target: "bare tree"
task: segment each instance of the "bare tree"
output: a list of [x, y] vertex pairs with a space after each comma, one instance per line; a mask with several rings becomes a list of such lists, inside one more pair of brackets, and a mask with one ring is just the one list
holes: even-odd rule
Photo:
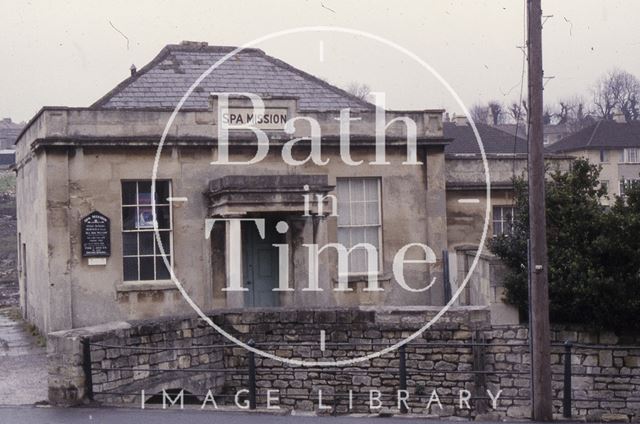
[[566, 125], [570, 131], [577, 131], [589, 125], [594, 122], [593, 117], [588, 113], [585, 101], [583, 97], [579, 95], [575, 95], [570, 97], [566, 97], [559, 100], [557, 104], [545, 105], [545, 117], [546, 123], [558, 125]]
[[574, 109], [574, 106], [568, 102], [564, 101], [559, 101], [559, 111], [555, 115], [557, 118], [557, 124], [567, 124], [572, 116], [570, 116]]
[[560, 110], [558, 118], [558, 123], [568, 124], [572, 131], [577, 131], [589, 125], [594, 122], [594, 120], [590, 113], [587, 112], [587, 107], [584, 98], [580, 95], [574, 95], [574, 96], [559, 100]]
[[598, 116], [604, 119], [612, 119], [614, 112], [618, 109], [623, 113], [627, 121], [636, 120], [640, 118], [639, 102], [640, 96], [640, 80], [635, 76], [626, 71], [618, 69], [613, 69], [599, 79], [596, 83], [592, 90], [593, 98], [593, 102]]
[[613, 79], [612, 88], [614, 88], [614, 97], [617, 105], [627, 121], [637, 120], [640, 114], [638, 107], [638, 97], [640, 97], [640, 82], [637, 77], [625, 71], [618, 70], [613, 73]]
[[516, 123], [528, 120], [527, 119], [526, 108], [526, 102], [523, 101], [520, 105], [516, 100], [509, 105], [508, 110], [509, 118]]
[[469, 110], [471, 116], [476, 123], [480, 123], [492, 125], [496, 125], [504, 123], [507, 121], [507, 113], [501, 103], [495, 100], [493, 100], [486, 103], [475, 103]]
[[346, 89], [347, 92], [362, 100], [366, 100], [370, 95], [371, 91], [370, 87], [366, 84], [360, 83], [354, 81], [354, 82], [349, 83]]
[[475, 123], [487, 123], [489, 115], [489, 108], [485, 104], [479, 103], [475, 103], [469, 110], [471, 117]]
[[493, 100], [488, 102], [488, 107], [490, 114], [489, 118], [490, 118], [492, 124], [495, 125], [501, 124], [506, 122], [506, 115], [505, 115], [503, 106], [499, 101]]

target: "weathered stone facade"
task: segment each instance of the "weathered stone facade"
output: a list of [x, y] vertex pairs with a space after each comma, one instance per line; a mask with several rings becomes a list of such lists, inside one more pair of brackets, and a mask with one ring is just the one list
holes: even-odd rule
[[[204, 134], [215, 135], [214, 112], [204, 112], [181, 112], [172, 125], [182, 136], [168, 140], [163, 150], [157, 177], [171, 182], [173, 195], [188, 197], [188, 202], [176, 203], [172, 208], [172, 268], [194, 301], [204, 309], [245, 307], [241, 293], [221, 290], [227, 287], [231, 257], [225, 223], [216, 224], [208, 240], [205, 236], [205, 219], [222, 217], [211, 213], [211, 198], [205, 197], [210, 181], [232, 176], [271, 177], [325, 175], [330, 186], [335, 186], [338, 178], [374, 178], [380, 181], [381, 244], [380, 283], [384, 291], [367, 292], [362, 277], [350, 282], [353, 291], [335, 291], [337, 276], [337, 254], [331, 251], [322, 254], [319, 272], [322, 292], [304, 292], [309, 280], [308, 252], [304, 244], [316, 243], [321, 246], [338, 241], [338, 220], [336, 216], [305, 217], [302, 201], [294, 212], [288, 202], [259, 202], [251, 211], [258, 217], [275, 213], [292, 228], [287, 235], [291, 254], [290, 285], [296, 291], [280, 293], [280, 306], [302, 305], [313, 307], [373, 305], [443, 305], [442, 253], [447, 247], [443, 141], [440, 127], [440, 112], [418, 112], [409, 116], [420, 124], [421, 141], [417, 151], [423, 165], [403, 166], [407, 153], [406, 142], [398, 141], [402, 131], [388, 131], [388, 166], [368, 166], [375, 157], [374, 140], [354, 142], [353, 159], [363, 161], [363, 166], [352, 166], [340, 161], [339, 126], [333, 112], [313, 114], [323, 126], [323, 154], [332, 161], [324, 167], [309, 162], [297, 167], [285, 166], [281, 157], [286, 137], [281, 134], [271, 139], [271, 147], [265, 160], [250, 166], [210, 165], [218, 151], [217, 140]], [[18, 233], [23, 253], [24, 272], [20, 274], [21, 305], [29, 319], [43, 332], [71, 329], [116, 321], [185, 314], [191, 311], [170, 279], [130, 281], [123, 276], [124, 227], [122, 200], [122, 181], [150, 181], [157, 145], [170, 112], [71, 110], [42, 110], [42, 126], [30, 126], [18, 144]], [[81, 218], [93, 211], [99, 211], [111, 219], [111, 254], [104, 265], [91, 265], [82, 254]], [[401, 289], [392, 273], [392, 263], [397, 252], [405, 245], [414, 242], [427, 244], [436, 255], [436, 262], [429, 265], [407, 264], [405, 276], [408, 282], [438, 280], [430, 290], [417, 294]], [[231, 161], [246, 161], [249, 156], [244, 139], [232, 140]], [[362, 120], [354, 124], [354, 132], [372, 134], [375, 122], [374, 113], [362, 114]], [[277, 201], [281, 196], [274, 191], [268, 199]], [[418, 257], [416, 252], [408, 252], [407, 257]]]
[[[81, 401], [86, 395], [82, 363], [81, 338], [88, 338], [92, 342], [91, 354], [95, 400], [106, 403], [139, 402], [141, 389], [148, 398], [164, 389], [182, 388], [198, 396], [200, 403], [209, 389], [215, 394], [227, 394], [217, 402], [233, 404], [233, 394], [248, 387], [247, 350], [231, 344], [206, 323], [196, 318], [178, 318], [147, 322], [133, 322], [54, 333], [50, 337], [50, 394], [52, 402], [68, 404]], [[408, 406], [412, 414], [473, 417], [491, 414], [516, 418], [529, 416], [530, 360], [527, 343], [528, 331], [525, 326], [490, 326], [488, 308], [466, 307], [449, 311], [429, 329], [406, 346]], [[244, 342], [254, 340], [258, 348], [284, 358], [311, 360], [342, 360], [372, 353], [411, 335], [437, 313], [436, 307], [402, 309], [345, 309], [228, 311], [209, 315], [214, 322]], [[266, 408], [267, 390], [278, 390], [271, 395], [282, 408], [330, 413], [397, 412], [397, 392], [400, 388], [398, 350], [373, 359], [342, 367], [292, 366], [255, 355], [258, 408]], [[560, 414], [562, 409], [564, 341], [573, 341], [573, 415], [595, 419], [608, 412], [637, 417], [639, 406], [636, 393], [640, 390], [640, 339], [620, 338], [610, 333], [592, 334], [585, 331], [554, 329], [552, 337], [554, 343], [552, 358], [554, 377], [554, 412]], [[369, 409], [370, 390], [381, 392], [381, 409]], [[469, 409], [460, 407], [461, 390], [468, 390], [472, 395]], [[319, 334], [323, 329], [327, 336], [326, 350], [320, 350]], [[426, 409], [435, 388], [443, 409], [434, 402]], [[495, 411], [486, 389], [495, 397], [502, 389]], [[322, 404], [331, 409], [319, 410], [318, 391], [322, 391]], [[351, 407], [348, 392], [353, 391]]]

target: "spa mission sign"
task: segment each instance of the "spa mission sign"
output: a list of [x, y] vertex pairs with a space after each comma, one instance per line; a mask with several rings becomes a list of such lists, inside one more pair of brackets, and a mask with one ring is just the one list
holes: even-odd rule
[[231, 127], [241, 125], [250, 125], [256, 128], [267, 130], [282, 130], [288, 119], [288, 108], [265, 108], [263, 112], [258, 112], [253, 108], [229, 107], [221, 116], [223, 124]]
[[111, 253], [110, 238], [110, 219], [96, 210], [83, 218], [81, 222], [82, 244], [82, 257], [109, 257]]

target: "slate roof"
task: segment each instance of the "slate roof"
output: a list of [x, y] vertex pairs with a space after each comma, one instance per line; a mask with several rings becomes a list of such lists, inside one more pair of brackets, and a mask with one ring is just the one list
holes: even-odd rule
[[600, 149], [614, 149], [628, 147], [640, 147], [640, 122], [631, 122], [621, 123], [609, 120], [602, 120], [566, 137], [550, 146], [547, 149], [553, 152], [569, 152], [577, 150]]
[[[333, 111], [348, 107], [354, 110], [371, 110], [373, 105], [321, 80], [282, 61], [267, 55], [260, 49], [245, 49], [225, 62], [208, 75], [194, 91], [184, 104], [183, 109], [207, 109], [209, 105], [209, 96], [211, 92], [249, 92], [264, 96], [298, 97], [298, 108], [303, 111]], [[91, 108], [108, 109], [141, 109], [148, 108], [173, 110], [187, 90], [203, 72], [229, 52], [233, 51], [236, 47], [209, 46], [205, 43], [188, 42], [178, 45], [167, 45], [152, 61], [93, 104]]]
[[12, 122], [11, 118], [5, 118], [0, 121], [0, 150], [5, 149], [13, 149], [17, 138], [25, 125], [22, 123], [18, 123]]
[[[475, 123], [483, 143], [486, 154], [510, 154], [527, 153], [527, 142], [525, 138], [513, 135], [489, 125], [480, 123]], [[480, 150], [473, 129], [470, 124], [462, 125], [457, 125], [452, 122], [446, 122], [443, 124], [444, 138], [453, 138], [453, 141], [445, 147], [445, 154], [480, 154]]]
[[521, 137], [526, 138], [526, 134], [528, 129], [527, 127], [527, 123], [523, 122], [516, 124], [499, 124], [494, 127], [508, 133], [512, 135], [517, 135]]

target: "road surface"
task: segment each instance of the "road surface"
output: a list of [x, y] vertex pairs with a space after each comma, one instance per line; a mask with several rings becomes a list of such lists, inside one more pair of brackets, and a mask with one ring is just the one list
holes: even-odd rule
[[[19, 312], [14, 308], [1, 308], [0, 313], [0, 405], [26, 405], [47, 400], [47, 373], [46, 352], [44, 348], [38, 345], [35, 337], [27, 333], [24, 322], [19, 318]], [[0, 424], [4, 424], [4, 421], [0, 420]]]
[[[24, 406], [20, 407], [0, 407], [0, 423], [5, 424], [123, 424], [297, 424], [363, 424], [373, 422], [381, 424], [420, 424], [455, 422], [446, 420], [440, 421], [427, 419], [423, 417], [393, 417], [381, 418], [375, 417], [321, 416], [300, 416], [269, 414], [258, 412], [253, 413], [214, 411], [203, 411], [196, 409], [172, 410], [150, 409], [99, 408], [62, 408]], [[562, 423], [567, 424], [567, 420]]]

